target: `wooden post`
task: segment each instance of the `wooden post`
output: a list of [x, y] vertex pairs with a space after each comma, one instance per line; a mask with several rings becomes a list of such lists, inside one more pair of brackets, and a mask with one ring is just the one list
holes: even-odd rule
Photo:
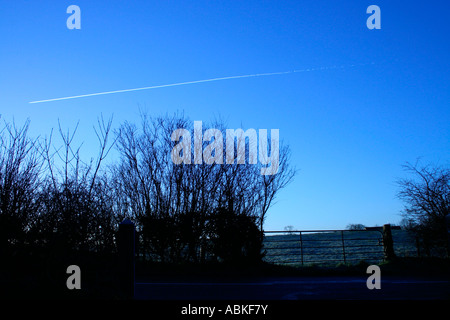
[[394, 259], [395, 258], [395, 254], [393, 245], [393, 241], [391, 229], [391, 225], [390, 224], [387, 224], [383, 225], [383, 237], [384, 255], [386, 260], [389, 261]]
[[133, 222], [126, 218], [122, 223], [119, 224], [118, 241], [119, 264], [120, 272], [120, 288], [123, 294], [126, 299], [134, 299], [135, 275], [135, 227]]
[[421, 255], [420, 246], [420, 241], [419, 236], [416, 236], [415, 238], [417, 251], [417, 255], [420, 259]]
[[447, 214], [445, 217], [447, 232], [447, 254], [449, 258], [450, 256], [450, 214]]

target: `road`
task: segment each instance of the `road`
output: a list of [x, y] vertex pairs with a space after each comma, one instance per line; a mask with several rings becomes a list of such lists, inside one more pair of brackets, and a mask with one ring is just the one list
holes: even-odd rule
[[450, 279], [401, 277], [381, 277], [381, 289], [368, 289], [366, 283], [367, 278], [354, 276], [341, 276], [337, 277], [297, 277], [257, 278], [234, 281], [181, 281], [177, 280], [165, 281], [157, 281], [153, 280], [147, 281], [143, 279], [136, 281], [135, 292], [135, 298], [142, 300], [342, 300], [436, 300], [450, 300]]

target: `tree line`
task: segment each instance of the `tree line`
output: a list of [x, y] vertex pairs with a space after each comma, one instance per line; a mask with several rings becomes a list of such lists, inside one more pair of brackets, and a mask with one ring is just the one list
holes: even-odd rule
[[[261, 175], [262, 163], [250, 164], [247, 158], [243, 164], [212, 163], [190, 164], [175, 164], [171, 158], [171, 152], [177, 143], [170, 138], [174, 130], [181, 128], [192, 130], [192, 122], [183, 115], [153, 117], [143, 114], [139, 124], [125, 122], [114, 131], [111, 118], [106, 120], [101, 116], [93, 130], [98, 143], [98, 155], [90, 159], [82, 159], [80, 146], [74, 146], [78, 126], [72, 131], [63, 129], [59, 123], [57, 130], [44, 137], [29, 137], [29, 120], [22, 126], [5, 122], [0, 131], [0, 255], [13, 255], [18, 251], [51, 253], [55, 256], [72, 252], [115, 252], [117, 225], [127, 217], [136, 224], [140, 256], [148, 260], [168, 262], [202, 262], [210, 260], [232, 261], [261, 260], [264, 220], [278, 193], [295, 177], [296, 169], [290, 165], [290, 148], [284, 144], [279, 147], [279, 173], [272, 175]], [[403, 166], [411, 176], [397, 181], [400, 188], [398, 195], [405, 204], [403, 226], [414, 234], [423, 252], [428, 255], [437, 250], [449, 252], [449, 240], [446, 227], [450, 205], [450, 171], [447, 167], [410, 165]], [[226, 124], [216, 120], [209, 126], [225, 132]], [[106, 165], [105, 161], [114, 148], [118, 156]], [[58, 135], [62, 143], [53, 142]], [[203, 141], [202, 150], [208, 143]]]
[[[170, 157], [176, 142], [171, 140], [171, 133], [180, 128], [192, 129], [189, 119], [183, 115], [153, 117], [143, 114], [140, 124], [125, 122], [116, 129], [112, 128], [112, 119], [99, 118], [94, 132], [99, 144], [97, 157], [86, 160], [81, 157], [81, 146], [74, 146], [77, 129], [65, 131], [60, 124], [57, 130], [44, 137], [32, 138], [28, 135], [30, 124], [29, 120], [21, 127], [6, 122], [0, 132], [0, 249], [3, 254], [13, 254], [16, 250], [52, 252], [56, 255], [74, 252], [115, 252], [117, 225], [127, 217], [136, 223], [140, 255], [146, 259], [167, 262], [202, 262], [210, 260], [233, 261], [256, 261], [261, 259], [262, 235], [265, 218], [279, 191], [292, 181], [296, 171], [289, 163], [289, 146], [280, 145], [278, 174], [261, 176], [261, 164], [251, 164], [247, 161], [243, 164], [175, 164]], [[114, 148], [118, 156], [108, 164], [104, 162]], [[225, 130], [225, 123], [216, 120], [211, 126]], [[54, 141], [58, 135], [62, 142], [58, 146]]]

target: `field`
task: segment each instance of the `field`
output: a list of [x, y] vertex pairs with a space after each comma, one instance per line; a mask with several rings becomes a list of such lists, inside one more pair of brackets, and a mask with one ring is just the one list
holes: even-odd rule
[[[383, 261], [384, 256], [383, 251], [382, 234], [378, 231], [360, 231], [340, 230], [338, 231], [305, 231], [275, 232], [266, 232], [264, 240], [265, 261], [276, 264], [286, 264], [294, 266], [317, 265], [326, 265], [331, 266], [343, 263], [348, 264], [355, 264], [361, 261], [376, 263]], [[395, 254], [400, 257], [412, 257], [417, 256], [417, 251], [414, 240], [405, 230], [393, 230], [392, 233]]]

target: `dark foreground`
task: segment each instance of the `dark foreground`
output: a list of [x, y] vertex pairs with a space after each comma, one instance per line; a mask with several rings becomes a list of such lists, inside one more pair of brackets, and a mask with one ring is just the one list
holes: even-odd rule
[[[251, 300], [255, 301], [346, 300], [450, 300], [450, 259], [411, 259], [407, 258], [380, 264], [380, 289], [369, 289], [366, 283], [369, 276], [367, 272], [368, 263], [363, 263], [353, 266], [339, 266], [331, 268], [311, 267], [294, 268], [264, 264], [249, 266], [234, 266], [219, 264], [197, 265], [136, 264], [135, 300], [140, 301], [207, 301], [236, 301]], [[69, 290], [66, 286], [67, 275], [66, 270], [67, 262], [56, 264], [51, 261], [42, 265], [21, 263], [9, 268], [0, 267], [0, 300], [20, 299], [81, 300], [127, 300], [118, 284], [117, 263], [110, 259], [102, 259], [80, 260], [81, 276], [81, 290]]]
[[450, 300], [450, 279], [389, 276], [381, 278], [381, 289], [368, 289], [366, 282], [367, 278], [360, 276], [340, 276], [329, 277], [321, 276], [319, 277], [291, 277], [269, 278], [253, 278], [246, 281], [240, 280], [235, 282], [225, 281], [191, 281], [187, 282], [169, 281], [162, 282], [158, 281], [149, 282], [144, 280], [136, 283], [135, 292], [135, 299], [152, 300], [265, 300], [388, 300]]

